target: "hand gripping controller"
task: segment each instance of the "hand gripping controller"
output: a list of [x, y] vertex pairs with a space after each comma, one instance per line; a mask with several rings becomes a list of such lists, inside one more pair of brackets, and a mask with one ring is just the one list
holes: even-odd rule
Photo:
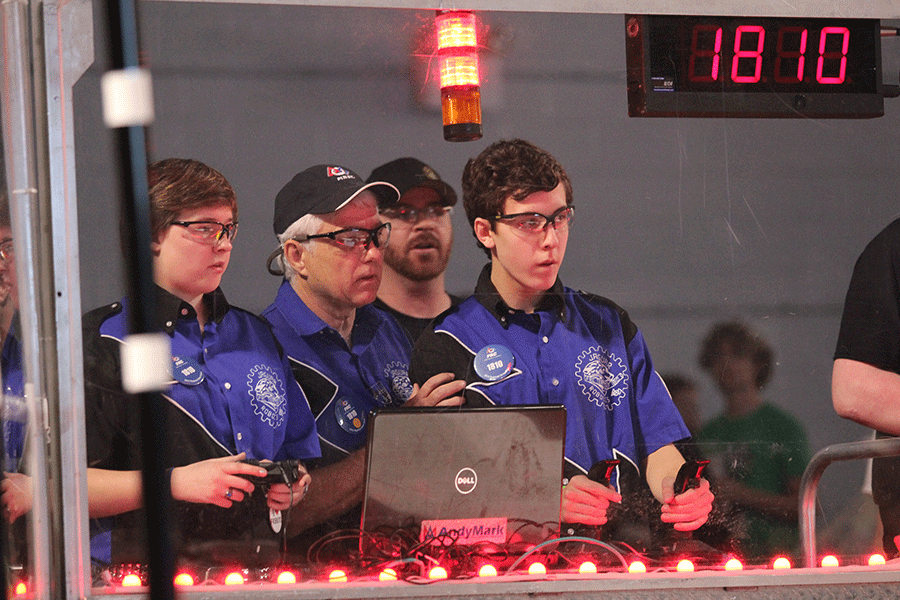
[[241, 475], [256, 485], [262, 485], [267, 486], [272, 484], [283, 483], [290, 487], [294, 483], [300, 479], [300, 461], [295, 459], [286, 459], [281, 461], [273, 462], [254, 460], [241, 461], [264, 469], [268, 472], [265, 476]]

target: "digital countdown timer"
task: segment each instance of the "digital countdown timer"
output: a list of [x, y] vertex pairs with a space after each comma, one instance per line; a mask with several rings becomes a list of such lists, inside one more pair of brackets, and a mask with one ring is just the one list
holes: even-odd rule
[[884, 111], [881, 66], [880, 22], [876, 19], [821, 19], [690, 16], [625, 15], [629, 116], [719, 117], [868, 118], [882, 116]]

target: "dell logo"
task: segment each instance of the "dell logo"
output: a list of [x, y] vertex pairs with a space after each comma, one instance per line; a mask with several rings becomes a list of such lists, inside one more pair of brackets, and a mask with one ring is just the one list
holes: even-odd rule
[[475, 489], [477, 482], [477, 475], [473, 469], [469, 468], [463, 468], [456, 474], [454, 483], [458, 493], [465, 494], [471, 493]]

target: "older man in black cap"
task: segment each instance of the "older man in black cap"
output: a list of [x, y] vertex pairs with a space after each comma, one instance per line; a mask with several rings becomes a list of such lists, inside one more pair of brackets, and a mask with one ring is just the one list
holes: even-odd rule
[[367, 182], [383, 181], [392, 184], [400, 193], [399, 201], [390, 194], [377, 190], [373, 190], [379, 201], [379, 212], [392, 225], [392, 243], [384, 252], [384, 273], [375, 306], [392, 314], [406, 331], [413, 342], [433, 318], [462, 299], [448, 294], [445, 290], [444, 272], [449, 261], [453, 239], [452, 225], [450, 215], [458, 197], [452, 187], [442, 180], [436, 171], [420, 160], [408, 157], [394, 160], [374, 169]]
[[436, 375], [419, 388], [411, 384], [407, 373], [411, 343], [396, 322], [372, 306], [382, 278], [383, 253], [391, 236], [391, 224], [380, 221], [375, 194], [376, 189], [395, 202], [400, 195], [392, 185], [382, 182], [365, 183], [349, 169], [335, 165], [316, 165], [296, 175], [278, 194], [275, 201], [274, 228], [280, 246], [269, 259], [269, 271], [285, 277], [275, 300], [263, 313], [291, 360], [293, 371], [311, 406], [322, 446], [322, 460], [312, 465], [313, 479], [305, 502], [307, 508], [290, 523], [291, 530], [309, 530], [301, 538], [308, 544], [335, 530], [359, 526], [358, 506], [362, 500], [367, 416], [372, 409], [388, 406], [429, 406], [439, 404], [459, 404], [463, 381], [453, 381], [450, 373]]

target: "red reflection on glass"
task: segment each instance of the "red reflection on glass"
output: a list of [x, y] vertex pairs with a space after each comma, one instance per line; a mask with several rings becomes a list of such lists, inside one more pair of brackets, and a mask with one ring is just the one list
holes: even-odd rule
[[[764, 46], [765, 32], [763, 26], [753, 25], [741, 25], [736, 28], [734, 47], [734, 58], [732, 63], [731, 78], [735, 83], [755, 83], [760, 80], [762, 64], [762, 51]], [[749, 38], [750, 49], [743, 48], [744, 38]], [[741, 75], [751, 71], [747, 66], [747, 61], [752, 61], [752, 73]], [[755, 49], [752, 45], [753, 34], [757, 35]]]
[[[845, 27], [830, 26], [823, 28], [820, 37], [816, 76], [817, 82], [825, 84], [839, 84], [844, 82], [846, 74], [847, 55], [849, 46], [849, 30]], [[835, 40], [834, 36], [840, 36], [840, 40]], [[836, 49], [839, 44], [840, 49]]]

